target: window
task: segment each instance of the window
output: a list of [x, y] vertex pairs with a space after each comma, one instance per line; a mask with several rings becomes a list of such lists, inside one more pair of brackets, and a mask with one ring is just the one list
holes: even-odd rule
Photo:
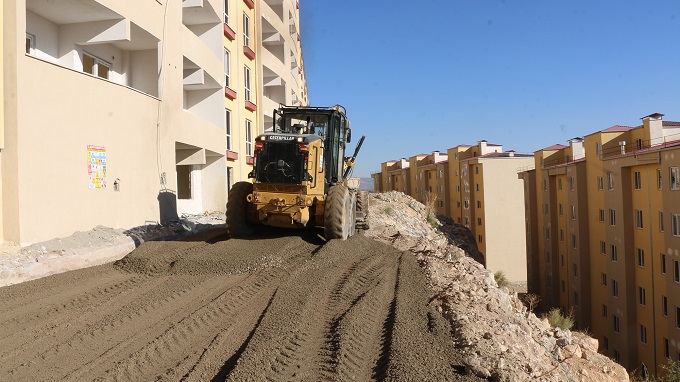
[[575, 249], [577, 248], [577, 239], [575, 235], [573, 233], [571, 236], [572, 248]]
[[639, 287], [638, 290], [639, 304], [645, 306], [646, 304], [646, 292], [645, 288]]
[[549, 214], [549, 206], [546, 202], [544, 205], [544, 214], [547, 215]]
[[679, 328], [680, 328], [680, 307], [676, 307], [676, 327]]
[[248, 66], [244, 66], [244, 78], [245, 96], [245, 100], [250, 102], [251, 98], [251, 74], [250, 70]]
[[224, 52], [224, 72], [225, 78], [224, 85], [225, 87], [229, 87], [231, 86], [230, 77], [230, 53], [225, 47]]
[[644, 325], [640, 325], [640, 339], [642, 343], [646, 344], [647, 342], [647, 333], [646, 328]]
[[645, 265], [645, 261], [644, 250], [640, 248], [637, 248], [637, 256], [638, 266], [640, 267], [644, 267]]
[[672, 232], [673, 236], [680, 236], [680, 214], [672, 214]]
[[229, 109], [225, 109], [225, 122], [226, 144], [226, 149], [228, 150], [232, 150], [232, 142], [231, 137], [232, 139], [231, 126], [231, 112]]
[[432, 179], [432, 172], [428, 172], [428, 179]]
[[244, 42], [244, 46], [250, 46], [250, 19], [247, 14], [243, 13], [243, 27], [244, 31], [243, 32]]
[[550, 229], [551, 228], [547, 227], [545, 229], [545, 236], [546, 240], [549, 240], [550, 238]]
[[678, 167], [670, 167], [670, 189], [672, 190], [676, 190], [680, 189], [680, 172]]
[[559, 256], [561, 257], [561, 265], [564, 266], [565, 264], [565, 260], [564, 255]]
[[480, 218], [476, 219], [478, 220], [478, 225], [481, 226], [482, 224], [482, 219]]
[[475, 174], [479, 174], [479, 166], [475, 166]]
[[600, 222], [604, 222], [605, 220], [605, 214], [604, 209], [599, 209], [599, 220]]
[[606, 254], [606, 243], [604, 241], [600, 241], [600, 248], [601, 254]]
[[223, 22], [226, 24], [230, 23], [229, 22], [229, 0], [224, 0], [224, 18]]
[[563, 229], [560, 229], [560, 241], [563, 242], [564, 240], [564, 233]]
[[606, 273], [602, 272], [601, 275], [601, 282], [602, 286], [607, 286], [607, 277]]
[[[562, 216], [563, 214], [563, 206], [561, 203], [558, 205], [559, 211], [559, 215]], [[547, 207], [547, 204], [546, 205]], [[546, 213], [547, 215], [547, 212]]]
[[664, 295], [662, 295], [662, 311], [664, 316], [667, 316], [668, 314], [668, 301], [666, 296]]
[[608, 173], [608, 186], [609, 190], [613, 190], [614, 188], [614, 174], [612, 173]]
[[642, 188], [641, 185], [641, 173], [638, 171], [634, 171], [634, 188], [635, 190], [639, 190]]
[[482, 235], [478, 235], [478, 242], [481, 243], [482, 243], [483, 239], [482, 241]]
[[[621, 356], [619, 351], [615, 350], [614, 351], [614, 358], [615, 362], [620, 363], [621, 361]], [[619, 331], [617, 330], [616, 330], [617, 332]]]
[[663, 339], [664, 347], [664, 354], [665, 358], [670, 358], [669, 340], [668, 339], [664, 337]]
[[607, 351], [609, 350], [609, 344], [608, 339], [605, 335], [603, 338], [603, 349]]
[[571, 220], [575, 220], [576, 218], [576, 213], [575, 206], [573, 205], [570, 206], [571, 214]]
[[578, 265], [576, 264], [572, 264], [573, 266], [573, 275], [576, 279], [578, 276]]
[[676, 282], [680, 282], [680, 263], [678, 260], [674, 260], [674, 281]]
[[109, 79], [109, 72], [111, 71], [112, 65], [109, 63], [87, 53], [83, 52], [83, 72], [85, 72], [98, 77], [106, 79]]
[[665, 274], [666, 272], [666, 255], [662, 253], [661, 255], [660, 253], [661, 270], [662, 274]]
[[561, 286], [562, 292], [565, 292], [566, 290], [566, 284], [564, 280], [561, 281]]
[[456, 187], [456, 192], [460, 192], [460, 187], [458, 184]]
[[562, 180], [560, 177], [558, 180], [558, 190], [562, 190]]
[[596, 145], [596, 155], [599, 156], [602, 154], [602, 144], [601, 142], [597, 142]]
[[232, 187], [234, 183], [234, 180], [233, 167], [227, 167], [227, 179], [228, 191], [231, 190]]
[[618, 297], [619, 290], [618, 287], [618, 283], [617, 281], [612, 279], [612, 296], [614, 297]]
[[620, 330], [620, 321], [618, 316], [617, 315], [613, 315], [613, 330], [618, 333]]
[[252, 137], [252, 123], [251, 121], [246, 119], [246, 127], [245, 125], [246, 133], [246, 155], [248, 156], [252, 156], [253, 154], [253, 149], [252, 144], [253, 146]]
[[545, 191], [549, 190], [548, 189], [547, 179], [543, 179], [543, 190]]
[[659, 228], [660, 232], [664, 232], [664, 215], [663, 211], [659, 211]]
[[615, 245], [611, 245], [611, 258], [613, 262], [614, 262], [618, 261], [617, 246]]
[[615, 226], [616, 224], [616, 211], [613, 209], [609, 209], [610, 219], [610, 224], [611, 226]]
[[481, 208], [481, 201], [477, 201], [477, 208]]
[[35, 35], [28, 33], [26, 33], [26, 38], [25, 53], [27, 54], [31, 54], [31, 55], [35, 54]]
[[636, 228], [641, 229], [643, 228], [643, 214], [642, 210], [636, 210], [634, 211], [635, 215], [635, 220]]
[[603, 178], [601, 177], [597, 177], [598, 190], [603, 190]]
[[642, 149], [642, 140], [640, 139], [636, 139], [635, 142], [635, 146], [636, 150], [638, 150]]
[[465, 199], [467, 200], [464, 200], [464, 208], [467, 209], [469, 208], [469, 200]]
[[441, 170], [439, 170], [439, 178], [443, 178], [443, 171]]
[[480, 187], [478, 183], [476, 185], [476, 191], [479, 192], [480, 191]]
[[573, 177], [569, 177], [569, 183], [570, 191], [574, 191], [574, 179]]
[[608, 316], [608, 309], [607, 305], [603, 304], [602, 307], [602, 316], [603, 318], [607, 318]]
[[574, 292], [574, 305], [579, 305], [578, 294], [577, 292]]
[[459, 209], [461, 205], [460, 201], [457, 201], [457, 206]]
[[661, 169], [657, 169], [657, 185], [658, 189], [662, 189], [662, 173]]

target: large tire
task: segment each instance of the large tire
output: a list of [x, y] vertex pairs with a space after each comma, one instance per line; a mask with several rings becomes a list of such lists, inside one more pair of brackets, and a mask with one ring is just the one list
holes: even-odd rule
[[358, 227], [365, 230], [369, 228], [369, 195], [368, 191], [359, 191], [357, 196], [357, 200], [356, 211], [363, 215], [365, 221]]
[[324, 220], [324, 235], [327, 240], [336, 239], [346, 240], [349, 235], [349, 226], [348, 221], [351, 216], [348, 206], [351, 202], [348, 189], [344, 186], [340, 185], [330, 187], [325, 203]]
[[226, 208], [226, 222], [227, 232], [231, 238], [236, 238], [250, 235], [253, 233], [254, 229], [253, 225], [247, 219], [247, 215], [248, 205], [247, 196], [253, 192], [253, 184], [249, 182], [237, 182], [232, 187], [229, 193]]
[[354, 236], [356, 233], [357, 224], [356, 226], [356, 219], [357, 193], [352, 191], [351, 195], [349, 209], [349, 213], [350, 219], [348, 219], [349, 231], [349, 236]]

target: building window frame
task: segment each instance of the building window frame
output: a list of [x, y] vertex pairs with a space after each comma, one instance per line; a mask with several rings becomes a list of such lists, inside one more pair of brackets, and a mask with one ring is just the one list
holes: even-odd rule
[[225, 108], [225, 127], [226, 145], [226, 149], [228, 150], [232, 150], [232, 125], [231, 110]]
[[228, 88], [232, 87], [231, 86], [231, 79], [230, 66], [231, 68], [230, 51], [226, 48], [224, 48], [224, 71], [225, 81], [224, 86]]
[[613, 244], [612, 244], [610, 248], [611, 250], [611, 256], [612, 262], [616, 262], [618, 261], [618, 257], [617, 246]]
[[607, 274], [603, 272], [601, 272], [601, 284], [603, 287], [607, 287], [608, 283], [607, 282]]
[[246, 65], [244, 65], [244, 89], [245, 101], [251, 101], [251, 72], [250, 68]]
[[617, 333], [621, 332], [620, 331], [620, 317], [619, 319], [618, 315], [613, 315], [613, 331]]
[[657, 169], [657, 187], [660, 191], [662, 189], [663, 183], [662, 175], [662, 171], [659, 167], [659, 169]]
[[26, 44], [25, 53], [31, 55], [35, 55], [36, 37], [35, 35], [30, 33], [26, 32]]
[[604, 209], [599, 209], [599, 221], [602, 223], [604, 223], [605, 219], [605, 214]]
[[636, 210], [638, 209], [634, 210], [635, 218], [635, 225], [637, 229], [643, 229], [643, 211], [641, 210]]
[[[113, 70], [112, 64], [94, 55], [84, 51], [82, 52], [83, 72], [96, 77], [105, 79], [110, 80], [110, 74]], [[85, 61], [86, 57], [92, 60], [91, 72], [87, 71], [85, 65]], [[100, 73], [100, 67], [107, 67], [106, 74]]]
[[642, 186], [641, 173], [640, 171], [634, 171], [634, 189], [637, 190], [641, 190]]
[[680, 237], [680, 214], [672, 214], [672, 235], [678, 237]]
[[223, 5], [224, 5], [223, 14], [223, 20], [224, 24], [229, 24], [229, 0], [224, 0]]
[[670, 189], [673, 190], [680, 190], [680, 171], [679, 167], [669, 167], [669, 181]]
[[637, 259], [638, 267], [644, 267], [645, 265], [645, 257], [644, 250], [641, 248], [637, 248]]
[[666, 255], [663, 253], [661, 253], [660, 256], [660, 263], [661, 272], [662, 274], [666, 274], [667, 270], [666, 265]]
[[253, 140], [252, 127], [252, 123], [253, 122], [246, 118], [245, 123], [245, 143], [246, 155], [248, 156], [252, 156], [253, 154]]
[[638, 287], [638, 294], [639, 304], [642, 306], [646, 306], [646, 292], [645, 288], [641, 287]]
[[609, 208], [610, 220], [610, 226], [616, 226], [616, 211], [617, 210]]
[[598, 175], [597, 180], [598, 190], [602, 190], [604, 189], [603, 182], [603, 177], [599, 176]]
[[610, 190], [614, 190], [614, 173], [608, 173], [608, 189]]
[[250, 18], [244, 11], [243, 16], [243, 30], [244, 46], [250, 47]]
[[612, 296], [616, 298], [618, 298], [619, 294], [618, 282], [616, 280], [612, 279], [611, 281], [612, 289]]

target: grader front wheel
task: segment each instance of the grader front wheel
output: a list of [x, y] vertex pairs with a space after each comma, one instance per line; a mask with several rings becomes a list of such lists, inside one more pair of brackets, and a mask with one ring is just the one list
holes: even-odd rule
[[324, 235], [327, 240], [334, 239], [347, 239], [350, 231], [349, 219], [353, 216], [350, 210], [351, 204], [351, 199], [347, 187], [341, 185], [331, 186], [325, 203], [324, 222]]

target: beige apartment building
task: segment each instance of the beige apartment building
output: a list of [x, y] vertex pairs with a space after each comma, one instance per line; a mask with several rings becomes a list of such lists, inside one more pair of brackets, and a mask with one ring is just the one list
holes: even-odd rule
[[524, 224], [523, 185], [517, 177], [517, 169], [533, 165], [533, 156], [503, 150], [502, 146], [480, 141], [476, 146], [460, 145], [443, 152], [435, 151], [430, 154], [420, 154], [398, 161], [393, 160], [381, 163], [381, 172], [372, 174], [376, 192], [395, 190], [403, 192], [423, 203], [433, 199], [437, 214], [450, 217], [456, 222], [469, 228], [476, 235], [478, 247], [484, 256], [486, 268], [494, 272], [503, 271], [511, 282], [526, 281], [526, 246]]
[[[645, 369], [652, 375], [661, 375], [666, 358], [680, 359], [680, 172], [680, 122], [663, 121], [663, 115], [656, 113], [642, 118], [642, 124], [636, 127], [614, 126], [585, 136], [583, 140], [572, 141], [569, 146], [554, 146], [535, 152], [536, 169], [524, 171], [519, 176], [526, 182], [525, 197], [531, 212], [527, 214], [529, 290], [540, 294], [545, 302], [544, 308], [556, 306], [568, 311], [573, 309], [579, 327], [588, 328], [599, 341], [601, 351], [629, 369]], [[567, 210], [560, 216], [560, 205]]]
[[306, 103], [307, 97], [299, 38], [291, 33], [293, 25], [299, 34], [298, 2], [238, 0], [141, 0], [130, 2], [107, 0], [20, 0], [3, 4], [3, 129], [0, 158], [2, 240], [24, 245], [93, 228], [98, 225], [125, 228], [177, 219], [178, 214], [225, 209], [228, 185], [246, 178], [252, 163], [252, 140], [266, 125], [264, 80], [273, 65], [263, 47], [272, 30], [264, 22], [275, 9], [285, 9], [286, 19], [272, 25], [282, 32], [286, 47], [295, 52], [297, 83], [290, 81], [288, 104], [298, 94], [297, 103]]

